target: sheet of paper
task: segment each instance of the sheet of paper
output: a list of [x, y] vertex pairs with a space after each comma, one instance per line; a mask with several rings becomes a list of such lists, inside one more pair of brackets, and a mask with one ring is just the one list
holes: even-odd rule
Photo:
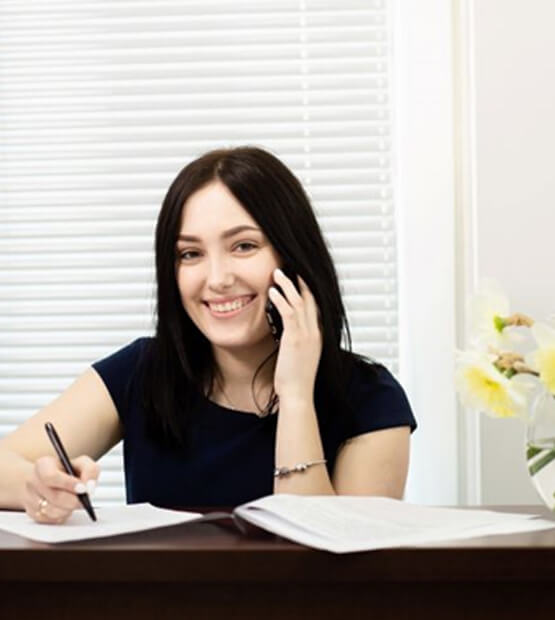
[[555, 521], [535, 518], [535, 515], [481, 510], [420, 506], [389, 498], [354, 496], [308, 496], [277, 494], [256, 500], [236, 509], [236, 513], [255, 524], [296, 542], [339, 553], [403, 546], [411, 546], [456, 539], [531, 531], [555, 528]]
[[41, 524], [35, 522], [25, 512], [0, 511], [0, 529], [36, 541], [50, 543], [56, 543], [104, 537], [141, 531], [178, 524], [194, 520], [203, 517], [201, 513], [175, 511], [158, 508], [147, 503], [102, 507], [95, 509], [97, 521], [93, 522], [84, 510], [76, 510], [65, 523], [59, 525]]

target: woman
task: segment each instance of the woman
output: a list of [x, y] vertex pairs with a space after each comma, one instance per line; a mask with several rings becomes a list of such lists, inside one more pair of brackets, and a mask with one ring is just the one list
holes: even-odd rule
[[[409, 436], [416, 424], [403, 391], [386, 369], [340, 347], [343, 333], [350, 349], [350, 336], [335, 269], [306, 195], [296, 177], [274, 156], [260, 148], [243, 147], [211, 151], [183, 168], [170, 187], [159, 215], [156, 232], [157, 322], [155, 338], [141, 338], [88, 369], [61, 396], [0, 442], [0, 507], [23, 508], [31, 518], [44, 523], [63, 523], [79, 505], [76, 493], [93, 490], [100, 471], [95, 461], [123, 438], [127, 501], [167, 506], [235, 505], [272, 493], [312, 494], [369, 494], [402, 497], [407, 472]], [[51, 420], [62, 438], [79, 478], [64, 473], [42, 427]], [[267, 301], [274, 304], [274, 324], [281, 319], [282, 333], [272, 334], [267, 316]]]

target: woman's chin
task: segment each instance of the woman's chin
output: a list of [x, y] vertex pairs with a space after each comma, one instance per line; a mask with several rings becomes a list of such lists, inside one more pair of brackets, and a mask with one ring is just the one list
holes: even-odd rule
[[207, 337], [210, 341], [213, 347], [232, 350], [248, 349], [253, 347], [268, 346], [269, 344], [274, 342], [270, 332], [256, 336], [252, 334], [244, 337], [235, 336], [237, 337], [224, 336], [212, 334], [207, 334]]

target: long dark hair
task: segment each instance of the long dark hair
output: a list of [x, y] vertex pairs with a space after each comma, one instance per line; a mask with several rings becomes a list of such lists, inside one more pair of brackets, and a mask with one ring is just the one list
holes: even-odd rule
[[[189, 445], [190, 413], [204, 390], [207, 378], [213, 383], [214, 361], [210, 343], [194, 324], [184, 309], [176, 281], [176, 245], [184, 204], [192, 194], [214, 180], [222, 182], [258, 224], [275, 250], [291, 270], [303, 278], [314, 296], [320, 312], [323, 346], [315, 383], [315, 394], [325, 407], [315, 403], [319, 418], [334, 414], [341, 415], [349, 408], [346, 388], [354, 361], [365, 359], [351, 351], [351, 336], [334, 265], [308, 198], [300, 182], [277, 157], [258, 147], [243, 147], [213, 150], [188, 164], [176, 177], [165, 196], [157, 222], [155, 243], [157, 290], [157, 316], [155, 337], [150, 342], [145, 359], [144, 386], [144, 403], [150, 432], [166, 444], [184, 448]], [[341, 347], [342, 335], [345, 341], [345, 348]]]

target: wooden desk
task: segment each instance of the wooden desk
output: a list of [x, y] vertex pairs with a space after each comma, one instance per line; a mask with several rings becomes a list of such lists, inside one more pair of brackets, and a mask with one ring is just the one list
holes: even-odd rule
[[[407, 619], [471, 620], [499, 618], [525, 620], [541, 612], [551, 614], [555, 600], [555, 530], [478, 539], [420, 547], [338, 555], [302, 547], [256, 529], [247, 536], [240, 535], [231, 522], [186, 524], [142, 533], [85, 542], [50, 545], [35, 543], [0, 531], [0, 619], [5, 620], [47, 619], [66, 620], [102, 620], [106, 619], [193, 620], [231, 618], [265, 620], [302, 618], [306, 620]], [[508, 509], [552, 515], [540, 507], [504, 507]]]

